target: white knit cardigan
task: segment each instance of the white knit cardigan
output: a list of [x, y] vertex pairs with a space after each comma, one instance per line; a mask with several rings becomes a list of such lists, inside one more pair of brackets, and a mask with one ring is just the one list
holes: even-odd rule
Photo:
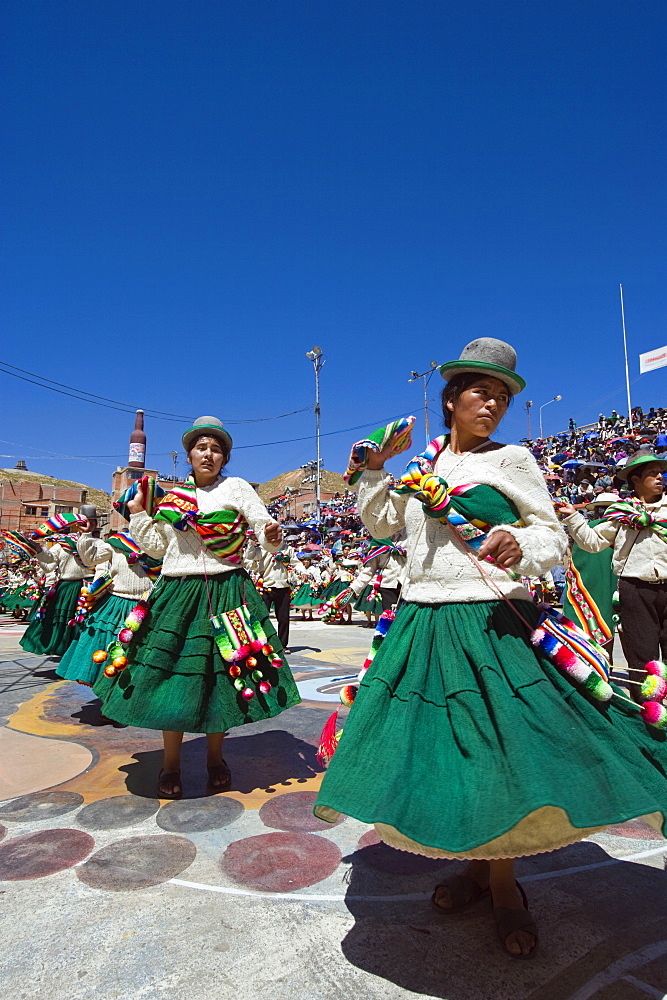
[[[479, 564], [451, 528], [427, 516], [420, 501], [413, 496], [400, 495], [388, 489], [389, 477], [385, 470], [365, 472], [360, 480], [358, 506], [362, 522], [375, 538], [389, 537], [405, 527], [408, 555], [402, 595], [406, 601], [431, 604], [500, 600], [498, 591], [484, 576], [482, 570], [491, 577], [503, 595], [509, 598], [530, 600], [530, 595], [520, 583], [512, 580], [505, 571], [486, 562]], [[512, 569], [523, 576], [538, 577], [563, 560], [567, 544], [566, 536], [557, 518], [543, 477], [532, 455], [523, 447], [491, 443], [485, 451], [456, 455], [447, 447], [438, 457], [434, 471], [452, 487], [470, 483], [490, 485], [498, 489], [516, 505], [525, 527], [498, 525], [488, 534], [503, 530], [513, 535], [521, 550], [521, 559]]]

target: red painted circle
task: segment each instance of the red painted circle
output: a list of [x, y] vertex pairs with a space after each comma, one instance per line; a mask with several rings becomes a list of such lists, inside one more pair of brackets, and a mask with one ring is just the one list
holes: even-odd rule
[[338, 825], [344, 821], [345, 817], [341, 817], [333, 824], [317, 819], [313, 814], [313, 809], [317, 796], [317, 792], [298, 791], [280, 795], [264, 803], [259, 811], [259, 816], [265, 826], [275, 829], [290, 832], [312, 832], [323, 831]]
[[247, 888], [265, 892], [292, 892], [320, 882], [335, 872], [342, 859], [339, 847], [327, 839], [308, 833], [269, 833], [243, 839], [230, 844], [219, 863], [223, 873], [235, 882]]
[[94, 848], [94, 840], [89, 834], [73, 829], [52, 829], [27, 834], [7, 840], [0, 847], [0, 880], [14, 881], [36, 879], [70, 868], [83, 860]]

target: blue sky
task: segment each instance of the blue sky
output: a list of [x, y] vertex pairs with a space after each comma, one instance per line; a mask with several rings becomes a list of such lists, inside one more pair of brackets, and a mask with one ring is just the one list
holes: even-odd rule
[[[545, 432], [561, 430], [571, 415], [581, 424], [625, 403], [618, 284], [624, 282], [632, 379], [638, 379], [638, 353], [667, 343], [665, 263], [665, 3], [587, 2], [328, 0], [255, 2], [131, 0], [5, 0], [2, 11], [3, 112], [2, 361], [103, 397], [192, 417], [209, 412], [230, 421], [273, 416], [306, 407], [313, 397], [313, 370], [304, 353], [318, 343], [328, 358], [322, 373], [323, 453], [325, 467], [343, 470], [351, 442], [391, 416], [421, 411], [421, 387], [407, 384], [410, 371], [455, 358], [468, 340], [490, 334], [514, 343], [528, 388], [516, 401], [498, 438], [517, 441], [525, 432], [524, 401], [565, 397], [544, 410]], [[112, 468], [125, 462], [130, 416], [53, 393], [0, 373], [0, 453], [25, 457], [30, 468], [108, 488]], [[260, 481], [314, 458], [314, 445], [311, 436], [314, 416], [306, 412], [271, 422], [229, 424], [237, 446], [229, 471]], [[147, 419], [149, 463], [169, 472], [185, 421]], [[634, 382], [633, 403], [667, 405], [667, 368]], [[439, 430], [436, 399], [431, 430]]]

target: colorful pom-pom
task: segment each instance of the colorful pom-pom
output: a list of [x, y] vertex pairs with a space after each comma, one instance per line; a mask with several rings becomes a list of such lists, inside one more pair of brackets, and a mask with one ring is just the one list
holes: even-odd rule
[[267, 643], [261, 647], [261, 652], [268, 658], [273, 651], [273, 646]]
[[125, 650], [122, 644], [117, 640], [112, 641], [108, 647], [108, 651], [109, 655], [112, 659], [117, 656], [124, 655]]
[[251, 670], [257, 666], [257, 659], [253, 656], [249, 656], [246, 661], [247, 668]]
[[126, 628], [130, 630], [133, 634], [140, 628], [141, 622], [136, 620], [132, 618], [128, 618], [125, 623]]
[[263, 694], [268, 694], [273, 686], [267, 681], [263, 680], [259, 684], [259, 691]]
[[340, 700], [342, 704], [350, 708], [354, 701], [358, 691], [358, 685], [348, 684], [343, 687], [340, 692]]
[[108, 678], [112, 678], [116, 676], [116, 668], [111, 664], [104, 668], [104, 675]]
[[271, 660], [271, 664], [274, 668], [278, 669], [282, 666], [283, 660], [279, 657], [272, 657]]
[[234, 687], [235, 687], [237, 691], [241, 692], [245, 689], [245, 685], [244, 681], [240, 678], [236, 678], [234, 682]]
[[106, 660], [108, 655], [106, 650], [97, 650], [92, 656], [93, 662], [98, 663], [102, 663]]
[[118, 638], [121, 643], [125, 645], [131, 642], [133, 637], [133, 633], [130, 628], [124, 627], [119, 633]]
[[645, 668], [648, 674], [659, 677], [667, 681], [667, 665], [661, 661], [654, 660], [648, 662]]
[[235, 663], [229, 667], [229, 673], [232, 678], [238, 678], [241, 673], [241, 668]]
[[667, 708], [655, 701], [646, 701], [641, 708], [641, 714], [644, 721], [650, 725], [660, 729], [667, 729]]
[[662, 701], [667, 694], [667, 682], [662, 677], [652, 674], [648, 674], [641, 686], [641, 694], [643, 698], [653, 701]]
[[591, 670], [590, 674], [584, 683], [584, 686], [591, 695], [597, 700], [605, 702], [609, 701], [614, 694], [613, 689], [596, 671]]
[[251, 640], [250, 646], [252, 652], [256, 653], [261, 652], [263, 645], [263, 641], [259, 639]]
[[115, 657], [112, 661], [112, 666], [119, 672], [123, 670], [127, 665], [128, 661], [126, 656]]
[[255, 692], [249, 687], [244, 687], [241, 692], [241, 696], [244, 700], [249, 701], [255, 696]]
[[253, 671], [251, 676], [252, 676], [253, 681], [258, 682], [262, 680], [263, 678], [263, 674], [261, 670], [258, 669]]

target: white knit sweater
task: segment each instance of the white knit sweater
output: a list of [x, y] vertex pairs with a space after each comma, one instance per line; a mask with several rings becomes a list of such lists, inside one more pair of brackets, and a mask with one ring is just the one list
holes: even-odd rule
[[93, 573], [91, 569], [81, 565], [74, 555], [57, 543], [53, 543], [49, 549], [42, 549], [37, 555], [37, 559], [46, 570], [46, 583], [49, 585], [57, 580], [70, 581], [92, 579]]
[[130, 566], [126, 557], [119, 551], [107, 543], [89, 534], [82, 534], [79, 538], [77, 546], [81, 560], [88, 566], [100, 566], [109, 563], [108, 573], [113, 577], [113, 596], [139, 600], [146, 591], [150, 589], [151, 582], [138, 562]]
[[[362, 521], [374, 537], [389, 537], [405, 527], [408, 556], [402, 596], [407, 601], [429, 604], [474, 602], [500, 599], [498, 593], [482, 574], [481, 567], [494, 581], [503, 594], [511, 599], [531, 599], [522, 585], [510, 579], [505, 571], [486, 562], [478, 563], [451, 529], [437, 520], [426, 516], [421, 502], [412, 496], [399, 495], [387, 489], [390, 478], [384, 470], [365, 472], [360, 481], [358, 507]], [[523, 447], [490, 443], [486, 450], [456, 456], [447, 447], [436, 460], [435, 472], [453, 486], [473, 483], [494, 486], [515, 503], [526, 527], [500, 526], [491, 529], [490, 534], [500, 530], [508, 531], [516, 540], [522, 552], [522, 559], [513, 569], [523, 576], [539, 576], [562, 560], [566, 549], [566, 536], [558, 521], [542, 475], [532, 455]]]
[[[230, 572], [239, 568], [239, 564], [222, 559], [205, 550], [198, 532], [192, 527], [180, 531], [165, 521], [154, 521], [145, 511], [130, 516], [130, 533], [145, 552], [154, 557], [163, 559], [162, 574], [166, 577], [179, 577], [204, 574], [215, 575]], [[261, 546], [268, 551], [276, 551], [277, 547], [267, 542], [264, 536], [264, 527], [273, 521], [262, 501], [248, 482], [236, 477], [220, 477], [210, 486], [196, 490], [197, 505], [202, 513], [212, 513], [226, 509], [232, 509], [243, 514]]]

